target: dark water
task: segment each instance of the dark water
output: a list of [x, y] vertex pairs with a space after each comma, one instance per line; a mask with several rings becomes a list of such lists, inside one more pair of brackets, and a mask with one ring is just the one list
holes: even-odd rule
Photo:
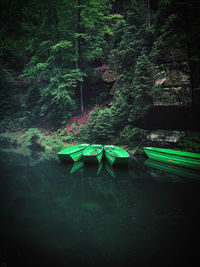
[[4, 266], [131, 266], [182, 266], [184, 262], [190, 266], [195, 266], [195, 260], [199, 264], [199, 251], [200, 233], [199, 229], [200, 223], [199, 213], [200, 195], [200, 179], [191, 179], [188, 174], [182, 176], [153, 168], [144, 164], [145, 158], [137, 158], [132, 160], [129, 167], [112, 169], [103, 162], [103, 165], [84, 166], [80, 163], [74, 166], [70, 164], [62, 164], [56, 159], [45, 158], [40, 155], [16, 153], [12, 151], [8, 152], [2, 151], [0, 165], [1, 174], [0, 186], [0, 263]]

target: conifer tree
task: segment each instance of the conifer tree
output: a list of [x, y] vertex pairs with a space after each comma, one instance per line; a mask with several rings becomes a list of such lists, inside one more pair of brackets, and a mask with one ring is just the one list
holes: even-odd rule
[[132, 88], [131, 95], [132, 99], [131, 112], [131, 117], [134, 119], [132, 120], [136, 119], [142, 115], [152, 106], [152, 91], [153, 83], [151, 65], [149, 60], [146, 54], [144, 49], [143, 49], [140, 56], [138, 57], [135, 69], [133, 82], [132, 83]]

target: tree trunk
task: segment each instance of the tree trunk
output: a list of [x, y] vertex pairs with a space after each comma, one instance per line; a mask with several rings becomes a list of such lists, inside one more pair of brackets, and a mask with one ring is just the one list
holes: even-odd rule
[[81, 82], [80, 87], [80, 92], [81, 106], [81, 112], [84, 113], [83, 100], [83, 86]]
[[[25, 46], [25, 42], [23, 38], [22, 52], [23, 56], [23, 68], [25, 71], [26, 63], [26, 59]], [[27, 84], [27, 79], [28, 78], [24, 77], [24, 84]]]
[[146, 21], [147, 27], [150, 27], [150, 0], [146, 0], [147, 5], [146, 14]]
[[[80, 36], [78, 36], [77, 38], [76, 36], [75, 43], [75, 50], [76, 50], [75, 52], [77, 57], [76, 64], [76, 69], [79, 69], [81, 72], [81, 51]], [[78, 83], [78, 85], [80, 92], [80, 100], [81, 110], [82, 114], [84, 112], [83, 101], [83, 85], [82, 83]], [[79, 35], [80, 31], [80, 25], [81, 15], [81, 11], [79, 7], [78, 9], [77, 20], [77, 32]], [[77, 3], [78, 7], [81, 5], [80, 4], [80, 0], [77, 0]]]
[[61, 40], [60, 39], [60, 37], [58, 25], [59, 24], [57, 12], [56, 7], [54, 4], [53, 9], [54, 14], [56, 29], [56, 33], [57, 41]]
[[78, 63], [78, 55], [79, 57], [78, 52], [78, 37], [75, 37], [75, 56], [76, 54], [75, 68], [78, 69], [79, 68]]

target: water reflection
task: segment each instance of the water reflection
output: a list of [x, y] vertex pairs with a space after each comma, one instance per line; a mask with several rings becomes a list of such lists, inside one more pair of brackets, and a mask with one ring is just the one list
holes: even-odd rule
[[116, 178], [116, 176], [113, 168], [109, 163], [105, 162], [105, 168], [108, 173], [111, 177]]
[[84, 176], [88, 177], [92, 177], [95, 176], [93, 177], [100, 175], [103, 167], [103, 162], [102, 160], [99, 164], [97, 163], [92, 163], [84, 164], [84, 172], [83, 170]]
[[128, 165], [126, 166], [114, 166], [114, 167], [107, 162], [106, 160], [104, 161], [102, 161], [98, 164], [84, 164], [84, 161], [82, 160], [79, 161], [74, 163], [66, 162], [65, 163], [61, 162], [66, 166], [66, 173], [74, 174], [72, 173], [74, 173], [83, 167], [84, 167], [83, 172], [84, 176], [89, 177], [94, 177], [100, 175], [103, 168], [104, 167], [108, 174], [113, 178], [120, 178], [124, 177], [128, 178], [129, 176], [129, 169]]
[[130, 178], [129, 171], [129, 167], [125, 165], [119, 166], [114, 166], [110, 165], [106, 160], [105, 163], [105, 168], [107, 172], [111, 177], [116, 178]]
[[165, 172], [177, 175], [183, 177], [195, 179], [199, 179], [200, 181], [200, 171], [187, 168], [175, 165], [165, 163], [157, 161], [150, 159], [149, 159], [144, 162], [144, 163], [146, 166], [150, 166], [151, 167], [162, 171]]
[[[180, 251], [183, 255], [177, 255], [178, 264], [184, 256], [188, 256], [188, 249], [195, 248], [193, 239], [197, 237], [199, 225], [197, 204], [200, 200], [200, 183], [196, 181], [191, 183], [189, 178], [183, 183], [173, 183], [166, 177], [175, 175], [144, 165], [144, 159], [139, 159], [132, 161], [128, 168], [114, 168], [104, 162], [100, 165], [83, 165], [81, 161], [76, 164], [63, 164], [56, 160], [38, 159], [33, 165], [32, 158], [9, 153], [9, 155], [4, 154], [1, 164], [0, 193], [1, 224], [0, 231], [0, 252], [6, 250], [9, 262], [11, 253], [20, 253], [21, 257], [20, 267], [25, 262], [24, 266], [76, 266], [74, 265], [84, 266], [148, 266], [149, 262], [154, 266], [177, 266], [171, 256], [174, 252]], [[38, 262], [38, 254], [44, 260]], [[18, 266], [14, 258], [12, 266]], [[181, 176], [175, 176], [181, 180]], [[163, 182], [156, 178], [162, 178]]]
[[75, 172], [84, 166], [84, 162], [80, 160], [81, 161], [75, 162], [74, 162], [72, 167], [70, 171], [70, 175], [71, 174]]

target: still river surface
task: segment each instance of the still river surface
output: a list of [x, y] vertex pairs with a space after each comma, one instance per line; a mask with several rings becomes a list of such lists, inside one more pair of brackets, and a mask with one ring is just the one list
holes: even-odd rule
[[0, 266], [63, 266], [180, 266], [184, 263], [194, 267], [195, 262], [199, 264], [199, 259], [198, 255], [200, 243], [199, 219], [200, 207], [200, 178], [198, 173], [181, 169], [176, 169], [160, 166], [148, 162], [146, 157], [137, 157], [132, 159], [128, 167], [122, 168], [113, 168], [104, 161], [101, 165], [83, 166], [82, 161], [75, 165], [71, 164], [63, 164], [53, 155], [47, 156], [30, 152], [22, 153], [11, 151], [0, 151]]

